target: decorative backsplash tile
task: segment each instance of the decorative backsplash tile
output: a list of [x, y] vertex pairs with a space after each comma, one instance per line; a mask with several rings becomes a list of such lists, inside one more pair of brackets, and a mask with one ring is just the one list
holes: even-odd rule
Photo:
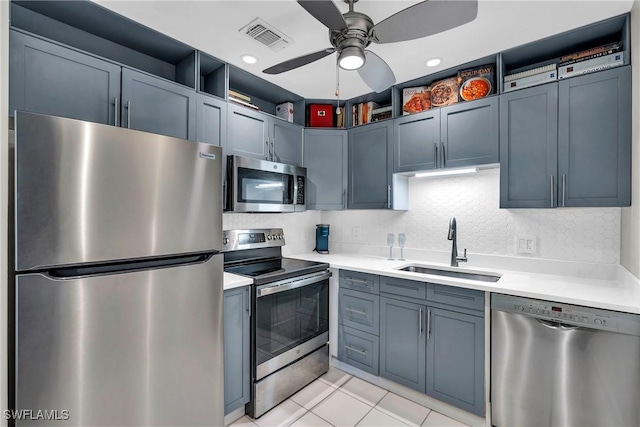
[[[504, 209], [499, 209], [499, 169], [482, 170], [477, 175], [432, 179], [409, 178], [409, 212], [399, 212], [363, 210], [322, 212], [321, 221], [331, 225], [331, 243], [385, 246], [387, 233], [405, 233], [407, 237], [406, 247], [438, 251], [451, 251], [451, 242], [447, 240], [448, 221], [452, 215], [457, 218], [458, 246], [460, 253], [465, 247], [471, 253], [498, 255], [535, 257], [549, 259], [601, 263], [619, 263], [621, 208]], [[516, 235], [537, 236], [537, 250], [535, 255], [521, 255], [516, 253]]]

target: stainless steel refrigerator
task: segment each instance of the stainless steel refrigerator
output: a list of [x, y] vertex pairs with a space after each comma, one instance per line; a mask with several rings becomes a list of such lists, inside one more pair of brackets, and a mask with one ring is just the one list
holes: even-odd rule
[[222, 241], [221, 148], [210, 145], [104, 125], [49, 116], [17, 112], [16, 123], [14, 202], [15, 248], [13, 402], [21, 418], [16, 425], [145, 425], [223, 425], [223, 294], [221, 245]]

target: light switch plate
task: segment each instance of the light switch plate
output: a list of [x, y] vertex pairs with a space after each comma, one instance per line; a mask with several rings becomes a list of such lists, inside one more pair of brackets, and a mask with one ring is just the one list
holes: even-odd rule
[[530, 236], [520, 235], [516, 237], [516, 253], [521, 254], [528, 254], [532, 255], [537, 253], [537, 236]]

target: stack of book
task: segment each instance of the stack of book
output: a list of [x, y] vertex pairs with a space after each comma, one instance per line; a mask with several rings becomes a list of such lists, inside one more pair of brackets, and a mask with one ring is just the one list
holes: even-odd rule
[[508, 92], [513, 90], [520, 89], [545, 83], [557, 80], [558, 73], [556, 64], [552, 64], [540, 67], [529, 70], [504, 76], [504, 92]]
[[579, 52], [564, 56], [559, 59], [559, 64], [558, 77], [561, 79], [589, 73], [623, 65], [623, 60], [622, 43], [618, 42], [614, 42]]
[[228, 92], [228, 98], [231, 102], [259, 111], [259, 107], [251, 103], [251, 99], [249, 96], [245, 95], [233, 90], [229, 89]]
[[352, 105], [352, 125], [355, 126], [370, 123], [372, 122], [373, 115], [373, 111], [379, 109], [380, 107], [378, 104], [372, 101]]
[[372, 110], [371, 115], [371, 122], [375, 122], [380, 120], [384, 120], [392, 117], [392, 106], [388, 106], [384, 107], [378, 108]]

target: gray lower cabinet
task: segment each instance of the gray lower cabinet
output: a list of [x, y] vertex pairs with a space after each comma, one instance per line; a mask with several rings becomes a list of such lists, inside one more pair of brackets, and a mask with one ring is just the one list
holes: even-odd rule
[[632, 107], [631, 92], [631, 67], [627, 66], [563, 80], [558, 83], [559, 96], [558, 113], [558, 180], [559, 188], [558, 205], [571, 207], [610, 206], [630, 206], [631, 168], [631, 113]]
[[303, 165], [307, 168], [306, 203], [308, 210], [337, 210], [346, 209], [346, 197], [348, 178], [348, 166], [347, 162], [348, 154], [348, 139], [346, 130], [320, 129], [305, 128], [304, 133], [304, 146]]
[[380, 351], [379, 370], [381, 376], [411, 388], [424, 393], [426, 389], [426, 333], [425, 329], [426, 309], [424, 305], [406, 302], [385, 297], [380, 297]]
[[9, 105], [10, 116], [16, 110], [59, 116], [105, 124], [115, 124], [118, 98], [120, 97], [120, 85], [121, 67], [117, 65], [51, 42], [39, 39], [11, 29], [9, 35], [10, 53], [9, 70], [10, 68]]
[[459, 167], [498, 163], [499, 159], [499, 134], [498, 130], [499, 118], [499, 100], [497, 96], [466, 102], [442, 108], [440, 112], [441, 121], [442, 157], [441, 167], [454, 168]]
[[227, 117], [227, 103], [223, 100], [199, 93], [197, 96], [197, 103], [196, 140], [217, 146], [221, 146], [226, 139]]
[[283, 120], [230, 102], [228, 108], [228, 122], [226, 148], [226, 154], [244, 156], [259, 159], [298, 165], [302, 165], [302, 135], [303, 127]]
[[379, 337], [375, 335], [368, 333], [339, 324], [339, 338], [338, 359], [364, 371], [378, 376], [379, 369], [378, 365], [379, 361], [378, 353], [379, 351]]
[[439, 308], [427, 307], [428, 324], [427, 339], [426, 394], [480, 416], [484, 416], [484, 318]]
[[194, 90], [169, 81], [123, 67], [122, 74], [122, 125], [128, 128], [186, 139], [196, 140], [196, 94]]
[[340, 289], [339, 294], [339, 323], [354, 329], [377, 335], [379, 334], [379, 297], [368, 293], [344, 289]]
[[392, 148], [392, 139], [393, 129], [391, 121], [385, 121], [354, 128], [349, 130], [348, 155], [348, 209], [392, 209], [392, 160], [393, 155]]
[[441, 150], [440, 121], [440, 109], [433, 109], [425, 112], [401, 117], [394, 120], [394, 164], [393, 168], [394, 172], [405, 172], [434, 169], [439, 167], [438, 157], [438, 150]]
[[249, 286], [224, 291], [224, 397], [225, 415], [247, 404], [250, 398], [250, 367], [249, 363], [250, 351], [250, 319]]
[[545, 85], [500, 95], [500, 142], [501, 148], [500, 207], [507, 208], [630, 206], [631, 164], [631, 93], [628, 89], [631, 84], [631, 67], [625, 66], [573, 78]]

